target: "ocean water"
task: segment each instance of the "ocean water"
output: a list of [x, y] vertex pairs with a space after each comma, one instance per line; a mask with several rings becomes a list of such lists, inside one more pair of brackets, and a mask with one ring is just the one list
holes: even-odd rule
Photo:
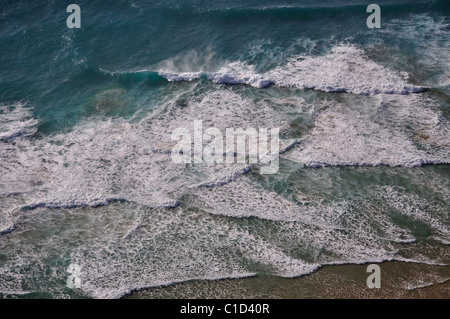
[[[212, 282], [219, 279], [270, 276], [284, 280], [316, 272], [321, 266], [399, 261], [445, 267], [450, 263], [450, 6], [448, 1], [377, 1], [381, 8], [381, 29], [369, 29], [366, 25], [368, 1], [253, 1], [194, 0], [178, 1], [76, 1], [81, 8], [81, 29], [68, 29], [66, 3], [59, 1], [1, 1], [0, 8], [0, 297], [61, 298], [119, 298], [142, 288], [167, 287], [187, 281]], [[177, 127], [192, 129], [194, 120], [202, 120], [205, 128], [280, 128], [281, 145], [288, 148], [280, 155], [279, 172], [263, 176], [255, 164], [175, 164], [170, 157], [171, 134]], [[72, 263], [81, 266], [81, 289], [67, 288], [67, 269]], [[438, 276], [428, 276], [425, 285], [448, 281], [449, 268]]]

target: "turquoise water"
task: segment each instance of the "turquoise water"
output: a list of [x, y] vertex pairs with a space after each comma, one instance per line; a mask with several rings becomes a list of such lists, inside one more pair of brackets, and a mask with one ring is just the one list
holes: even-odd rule
[[[323, 265], [376, 262], [392, 260], [445, 265], [449, 263], [450, 55], [450, 8], [447, 1], [380, 1], [382, 24], [381, 29], [367, 29], [366, 1], [188, 1], [77, 1], [81, 8], [81, 30], [66, 27], [66, 4], [56, 1], [3, 1], [0, 5], [0, 297], [70, 297], [117, 298], [137, 289], [171, 284], [195, 279], [208, 280], [265, 275], [295, 277], [314, 272]], [[180, 126], [192, 130], [194, 120], [202, 120], [205, 128], [280, 128], [281, 147], [294, 146], [281, 154], [278, 174], [261, 176], [258, 165], [236, 164], [229, 165], [177, 164], [170, 159], [171, 133]], [[81, 265], [82, 284], [80, 289], [66, 288], [69, 264]]]

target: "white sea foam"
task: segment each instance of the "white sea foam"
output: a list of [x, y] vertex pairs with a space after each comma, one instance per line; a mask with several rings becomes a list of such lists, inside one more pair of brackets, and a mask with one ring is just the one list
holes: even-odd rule
[[[43, 272], [40, 266], [43, 260], [51, 259], [66, 254], [67, 242], [71, 243], [70, 256], [65, 256], [65, 264], [74, 263], [80, 265], [82, 270], [82, 292], [96, 298], [118, 298], [136, 289], [166, 285], [196, 279], [211, 280], [252, 276], [259, 271], [285, 277], [293, 277], [310, 273], [321, 265], [334, 264], [378, 262], [388, 260], [417, 261], [399, 254], [405, 242], [413, 238], [408, 230], [397, 225], [378, 207], [353, 200], [346, 200], [326, 202], [318, 196], [297, 193], [297, 199], [303, 198], [305, 206], [259, 186], [248, 174], [229, 184], [212, 188], [195, 188], [185, 201], [185, 205], [169, 211], [165, 209], [150, 209], [127, 203], [109, 206], [101, 206], [93, 210], [63, 210], [53, 211], [38, 207], [31, 214], [22, 214], [19, 221], [22, 226], [13, 235], [20, 236], [21, 240], [0, 241], [0, 251], [10, 257], [0, 269], [0, 291], [10, 291], [31, 275], [41, 278]], [[29, 291], [40, 291], [46, 281], [64, 282], [65, 270], [59, 268], [42, 280], [36, 280], [29, 284]], [[390, 191], [386, 190], [381, 200], [391, 203]], [[250, 223], [246, 217], [258, 217]], [[433, 262], [424, 258], [420, 262]], [[59, 236], [53, 236], [57, 229]], [[13, 254], [19, 250], [22, 254]], [[381, 193], [374, 189], [374, 194]]]
[[[381, 214], [373, 204], [356, 201], [337, 201], [330, 203], [324, 203], [320, 197], [309, 196], [305, 194], [298, 194], [291, 200], [284, 198], [275, 192], [266, 190], [250, 182], [251, 177], [244, 177], [231, 184], [212, 189], [198, 189], [192, 192], [187, 199], [189, 204], [200, 207], [210, 213], [240, 218], [256, 217], [263, 220], [286, 222], [294, 222], [321, 229], [354, 233], [358, 236], [373, 236], [379, 240], [386, 240], [394, 242], [408, 243], [416, 240], [408, 230], [395, 224], [387, 215]], [[361, 207], [359, 212], [352, 209], [354, 205]]]
[[[17, 229], [0, 240], [0, 251], [8, 256], [0, 268], [0, 291], [12, 292], [31, 276], [46, 279], [32, 281], [27, 291], [43, 291], [45, 283], [58, 287], [67, 275], [64, 269], [56, 271], [44, 267], [43, 262], [53, 263], [63, 257], [65, 263], [78, 263], [83, 269], [83, 292], [93, 297], [117, 298], [135, 289], [164, 285], [195, 279], [241, 278], [260, 272], [289, 277], [310, 273], [322, 265], [333, 264], [378, 262], [389, 260], [432, 262], [431, 258], [409, 258], [402, 255], [402, 247], [417, 240], [410, 229], [395, 222], [389, 212], [394, 211], [419, 221], [432, 229], [432, 238], [445, 243], [449, 230], [445, 225], [446, 207], [434, 205], [438, 210], [434, 215], [424, 199], [390, 188], [373, 188], [373, 192], [366, 192], [373, 198], [353, 197], [327, 198], [306, 181], [294, 177], [288, 180], [274, 178], [276, 183], [287, 183], [290, 194], [278, 193], [261, 185], [260, 176], [250, 173], [248, 165], [185, 165], [174, 165], [170, 159], [171, 133], [177, 127], [191, 128], [195, 119], [202, 119], [205, 127], [213, 126], [223, 130], [228, 127], [288, 127], [292, 114], [285, 109], [281, 113], [277, 107], [293, 107], [314, 115], [314, 127], [297, 141], [288, 141], [281, 157], [310, 166], [320, 163], [327, 165], [376, 165], [409, 166], [429, 161], [443, 162], [448, 156], [448, 124], [432, 101], [418, 95], [392, 96], [381, 94], [375, 96], [343, 95], [339, 102], [332, 100], [317, 102], [305, 111], [301, 99], [276, 103], [269, 99], [256, 101], [235, 92], [230, 88], [219, 86], [216, 91], [194, 95], [176, 94], [168, 97], [164, 107], [148, 117], [133, 123], [118, 119], [91, 119], [76, 126], [72, 131], [36, 139], [19, 138], [13, 143], [0, 143], [2, 195], [21, 193], [2, 206], [2, 213], [8, 210], [11, 216], [0, 228], [7, 231], [17, 223]], [[350, 63], [352, 55], [365, 61], [362, 51], [351, 47], [330, 54], [327, 58], [342, 66], [343, 78], [334, 83], [334, 88], [349, 87], [353, 93], [374, 93], [379, 90], [396, 88], [398, 78], [382, 67], [372, 65], [379, 78], [373, 82], [363, 76], [353, 82], [348, 69], [361, 67]], [[322, 82], [316, 79], [313, 70], [323, 57], [306, 57], [289, 63], [312, 74], [308, 81], [313, 81], [318, 89], [333, 77], [328, 77]], [[246, 76], [255, 70], [235, 64], [233, 71], [223, 70], [223, 74], [237, 74], [251, 85], [264, 86], [263, 78]], [[448, 186], [433, 181], [429, 188], [448, 196]], [[321, 190], [332, 184], [326, 176], [316, 176]], [[285, 86], [296, 86], [297, 80], [284, 74]], [[308, 186], [308, 191], [299, 187], [300, 182]], [[386, 210], [380, 210], [379, 203], [385, 203]], [[24, 116], [18, 123], [29, 121]], [[218, 76], [213, 82], [226, 78]]]
[[188, 81], [192, 81], [201, 77], [203, 73], [201, 72], [182, 72], [178, 73], [167, 71], [159, 71], [158, 74], [162, 76], [171, 82]]
[[[0, 269], [0, 291], [7, 291], [16, 286], [27, 276], [34, 274], [40, 279], [43, 275], [38, 266], [44, 259], [61, 254], [66, 248], [65, 241], [70, 241], [72, 245], [71, 253], [66, 262], [78, 264], [82, 271], [82, 289], [84, 293], [99, 298], [116, 298], [135, 289], [165, 285], [193, 279], [207, 279], [238, 278], [253, 275], [257, 269], [288, 277], [310, 273], [317, 268], [317, 264], [294, 258], [275, 245], [266, 241], [258, 235], [207, 214], [176, 208], [169, 213], [165, 210], [158, 209], [150, 211], [130, 207], [125, 213], [120, 207], [99, 207], [97, 211], [81, 210], [71, 213], [63, 210], [56, 212], [39, 209], [34, 212], [32, 216], [23, 216], [22, 221], [29, 229], [20, 228], [15, 235], [21, 235], [22, 241], [0, 242], [0, 249], [10, 257]], [[45, 279], [58, 281], [67, 274], [59, 268]], [[29, 290], [40, 290], [45, 281], [36, 280], [28, 284]], [[52, 229], [62, 229], [58, 236], [52, 236]], [[21, 249], [21, 254], [12, 254], [16, 249]], [[42, 245], [41, 249], [33, 249], [33, 245]], [[20, 273], [21, 269], [26, 269], [26, 273]]]
[[0, 105], [0, 140], [5, 141], [13, 140], [13, 139], [21, 137], [25, 137], [33, 135], [37, 130], [38, 120], [34, 119], [30, 109], [26, 103], [19, 103], [21, 102], [10, 105]]
[[401, 37], [399, 43], [404, 43], [405, 40], [411, 43], [410, 45], [416, 49], [415, 55], [419, 56], [420, 60], [416, 62], [428, 72], [432, 72], [431, 76], [424, 79], [427, 85], [440, 87], [444, 87], [450, 85], [450, 31], [447, 17], [432, 17], [425, 13], [423, 14], [412, 14], [406, 18], [402, 19], [394, 19], [386, 22], [380, 30], [380, 33], [385, 33], [395, 37]]
[[375, 187], [373, 195], [388, 203], [390, 207], [391, 207], [401, 214], [409, 217], [415, 221], [419, 221], [425, 224], [432, 229], [431, 237], [447, 245], [450, 245], [450, 228], [445, 223], [448, 218], [448, 207], [436, 203], [430, 205], [429, 201], [420, 198], [416, 195], [407, 194], [398, 189], [391, 187]]
[[406, 289], [411, 291], [414, 290], [426, 288], [430, 287], [435, 285], [444, 284], [450, 280], [450, 278], [443, 279], [438, 277], [439, 278], [430, 278], [434, 281], [431, 282], [426, 280], [421, 279], [420, 282], [414, 283], [415, 284], [410, 283], [406, 284]]
[[337, 166], [377, 166], [381, 165], [413, 167], [428, 164], [450, 164], [450, 146], [447, 140], [449, 123], [442, 115], [432, 100], [426, 97], [414, 95], [412, 96], [394, 97], [387, 95], [379, 95], [377, 99], [370, 98], [353, 99], [344, 104], [329, 100], [323, 103], [322, 111], [316, 112], [315, 126], [298, 144], [292, 151], [285, 154], [288, 159], [302, 163], [310, 167]]
[[0, 184], [4, 193], [20, 192], [25, 194], [26, 202], [23, 208], [34, 209], [39, 207], [56, 208], [96, 207], [119, 201], [130, 201], [153, 207], [173, 208], [179, 205], [178, 200], [186, 190], [193, 186], [214, 182], [224, 184], [249, 171], [248, 164], [222, 165], [178, 165], [171, 160], [170, 152], [175, 142], [171, 140], [171, 134], [178, 126], [192, 130], [193, 121], [198, 118], [203, 119], [204, 128], [213, 127], [221, 129], [243, 127], [276, 127], [282, 122], [282, 115], [276, 113], [267, 102], [261, 103], [256, 107], [253, 101], [225, 89], [207, 93], [195, 100], [186, 99], [186, 107], [179, 108], [177, 95], [170, 101], [165, 109], [155, 113], [140, 121], [132, 124], [124, 120], [112, 120], [92, 119], [88, 122], [81, 123], [70, 132], [58, 134], [40, 139], [19, 141], [14, 145], [4, 143], [0, 145], [3, 159], [0, 165], [2, 173]]
[[302, 89], [311, 89], [329, 92], [344, 92], [368, 95], [383, 93], [390, 94], [407, 94], [423, 91], [424, 87], [412, 85], [405, 82], [404, 77], [389, 69], [368, 59], [363, 50], [352, 46], [337, 46], [332, 49], [330, 53], [320, 56], [291, 56], [285, 64], [265, 73], [257, 73], [254, 66], [239, 62], [232, 62], [213, 73], [195, 72], [184, 72], [180, 73], [163, 70], [158, 73], [170, 81], [191, 81], [204, 75], [214, 83], [239, 84], [246, 84], [258, 88], [262, 88], [272, 84], [283, 87], [294, 87]]
[[0, 225], [0, 235], [4, 235], [9, 233], [15, 230], [16, 226], [13, 224], [7, 222], [9, 221], [2, 221], [2, 223]]

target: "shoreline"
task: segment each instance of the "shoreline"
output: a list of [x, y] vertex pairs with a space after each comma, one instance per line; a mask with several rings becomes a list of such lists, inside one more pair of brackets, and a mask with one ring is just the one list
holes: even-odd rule
[[358, 265], [352, 264], [323, 266], [313, 273], [294, 278], [285, 278], [269, 275], [259, 275], [251, 277], [236, 279], [206, 280], [193, 280], [162, 287], [144, 288], [133, 292], [122, 298], [129, 299], [158, 299], [162, 298], [177, 299], [389, 299], [450, 299], [450, 279], [448, 266], [433, 265], [395, 261], [379, 263], [381, 270], [381, 288], [369, 289], [366, 284], [366, 279], [370, 274], [365, 272], [369, 264]]

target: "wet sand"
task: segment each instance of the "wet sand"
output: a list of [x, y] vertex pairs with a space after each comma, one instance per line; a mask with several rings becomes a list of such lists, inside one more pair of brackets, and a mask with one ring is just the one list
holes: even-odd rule
[[404, 299], [416, 298], [427, 299], [450, 299], [450, 268], [446, 266], [428, 265], [424, 264], [400, 262], [385, 262], [380, 264], [381, 272], [381, 288], [368, 289], [366, 281], [370, 273], [366, 273], [367, 265], [347, 265], [325, 266], [311, 274], [295, 278], [284, 278], [262, 275], [241, 279], [229, 279], [210, 281], [205, 280], [201, 281], [196, 280], [163, 287], [150, 288], [137, 291], [124, 298], [206, 298], [211, 299], [234, 298], [238, 299], [255, 298], [280, 299], [330, 298], [334, 299], [347, 298], [355, 299], [366, 298], [385, 299], [383, 298]]

